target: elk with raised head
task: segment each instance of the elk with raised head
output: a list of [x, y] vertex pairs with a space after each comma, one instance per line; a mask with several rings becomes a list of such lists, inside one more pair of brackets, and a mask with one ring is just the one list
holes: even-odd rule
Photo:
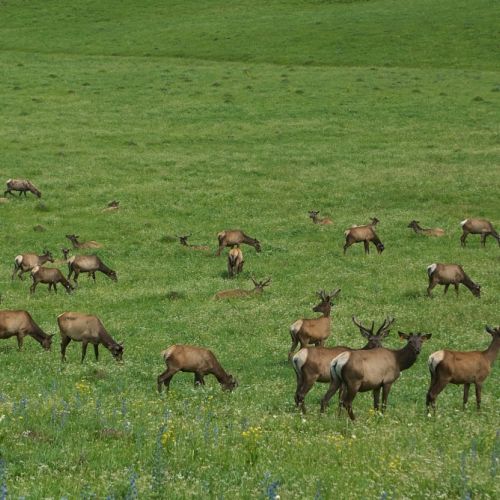
[[108, 349], [117, 361], [121, 361], [124, 349], [122, 343], [116, 342], [106, 330], [100, 320], [97, 316], [74, 312], [66, 312], [59, 315], [57, 319], [61, 336], [61, 353], [62, 361], [66, 361], [66, 349], [71, 340], [78, 342], [82, 342], [82, 350], [81, 363], [85, 358], [88, 343], [93, 344], [96, 361], [98, 360], [98, 346], [101, 344]]
[[41, 197], [41, 193], [29, 180], [21, 179], [9, 179], [6, 183], [8, 189], [4, 193], [4, 197], [8, 194], [14, 195], [12, 191], [18, 191], [20, 197], [24, 192], [25, 198], [27, 195], [25, 194], [29, 191], [39, 198]]
[[485, 219], [477, 218], [464, 219], [460, 224], [462, 228], [463, 233], [460, 239], [461, 243], [461, 246], [465, 247], [468, 234], [481, 234], [481, 244], [484, 248], [485, 246], [486, 237], [489, 235], [493, 236], [497, 241], [500, 247], [500, 236], [494, 228], [491, 222]]
[[45, 350], [50, 350], [53, 335], [47, 335], [34, 321], [29, 313], [23, 310], [2, 310], [0, 313], [0, 339], [5, 339], [16, 336], [19, 350], [21, 350], [23, 345], [24, 337], [28, 335], [35, 339]]
[[208, 349], [187, 345], [174, 345], [161, 352], [161, 354], [167, 366], [166, 370], [158, 376], [157, 382], [158, 386], [158, 391], [161, 392], [164, 384], [169, 390], [169, 385], [172, 378], [178, 371], [194, 373], [194, 386], [205, 385], [204, 376], [210, 374], [214, 375], [224, 390], [232, 391], [238, 386], [237, 382], [235, 378], [224, 370], [213, 353]]
[[261, 252], [261, 248], [260, 243], [257, 239], [252, 238], [246, 235], [243, 231], [239, 230], [225, 230], [217, 234], [219, 245], [215, 255], [219, 256], [224, 248], [228, 246], [231, 247], [235, 245], [247, 244], [254, 247], [257, 252]]
[[385, 247], [376, 234], [374, 227], [380, 222], [375, 216], [374, 218], [371, 218], [371, 223], [366, 225], [358, 226], [352, 226], [345, 231], [344, 234], [346, 241], [343, 248], [344, 255], [349, 247], [354, 243], [363, 242], [364, 246], [365, 254], [369, 254], [369, 243], [372, 242], [376, 247], [378, 253], [381, 254]]
[[226, 299], [236, 297], [246, 297], [254, 295], [260, 295], [263, 291], [264, 287], [268, 286], [271, 281], [271, 277], [266, 280], [260, 281], [257, 282], [253, 277], [251, 279], [254, 285], [254, 289], [249, 290], [237, 289], [226, 290], [218, 292], [214, 295], [214, 299]]
[[[301, 349], [293, 356], [292, 361], [297, 377], [297, 387], [295, 395], [295, 400], [296, 406], [300, 407], [303, 413], [306, 413], [304, 401], [305, 397], [316, 382], [325, 383], [331, 383], [330, 365], [332, 360], [341, 353], [346, 351], [357, 350], [343, 346], [337, 346], [332, 348], [320, 347], [306, 347]], [[390, 332], [390, 328], [395, 319], [388, 317], [374, 334], [374, 323], [372, 323], [371, 330], [364, 326], [353, 316], [352, 320], [356, 326], [360, 329], [361, 335], [367, 339], [367, 344], [360, 349], [366, 350], [381, 347], [383, 341]]]
[[444, 236], [445, 232], [443, 229], [439, 228], [423, 228], [419, 225], [419, 221], [413, 220], [412, 220], [407, 227], [413, 229], [416, 234], [422, 234], [428, 236], [434, 236], [439, 237]]
[[22, 275], [27, 272], [31, 271], [35, 266], [41, 266], [47, 262], [53, 263], [54, 259], [52, 255], [48, 250], [44, 250], [43, 254], [39, 255], [30, 253], [17, 255], [15, 258], [14, 268], [11, 279], [13, 280], [16, 275], [22, 280], [23, 279]]
[[290, 327], [290, 334], [292, 342], [290, 350], [288, 354], [289, 361], [300, 342], [301, 349], [311, 344], [323, 346], [324, 342], [330, 335], [331, 320], [330, 315], [333, 301], [341, 291], [340, 287], [328, 294], [323, 290], [318, 292], [321, 302], [314, 307], [312, 311], [322, 313], [322, 317], [310, 319], [300, 319], [294, 322]]
[[61, 251], [63, 255], [63, 259], [55, 259], [53, 263], [55, 265], [69, 264], [68, 263], [70, 250], [67, 248], [61, 248]]
[[39, 266], [35, 266], [32, 271], [31, 275], [33, 282], [30, 288], [30, 293], [34, 294], [38, 283], [48, 284], [49, 293], [52, 286], [55, 292], [57, 294], [57, 289], [56, 284], [60, 282], [69, 294], [74, 288], [64, 276], [59, 269], [53, 268], [48, 268]]
[[445, 285], [444, 294], [446, 294], [450, 284], [454, 285], [457, 296], [459, 291], [459, 284], [461, 283], [469, 289], [474, 296], [480, 298], [481, 285], [474, 283], [464, 271], [461, 265], [453, 264], [444, 264], [434, 263], [427, 267], [427, 271], [429, 279], [429, 284], [427, 290], [428, 297], [432, 297], [431, 292], [436, 285]]
[[450, 383], [460, 385], [464, 384], [463, 401], [464, 410], [468, 400], [469, 389], [471, 384], [475, 384], [476, 403], [478, 411], [480, 409], [481, 399], [481, 391], [483, 383], [490, 373], [491, 369], [500, 349], [500, 327], [494, 328], [486, 325], [486, 330], [492, 337], [491, 343], [485, 351], [473, 351], [463, 352], [446, 350], [442, 350], [432, 353], [428, 360], [429, 369], [431, 374], [431, 381], [426, 400], [427, 407], [431, 406], [435, 412], [435, 401], [440, 392]]
[[71, 257], [68, 261], [68, 265], [69, 273], [67, 277], [68, 281], [73, 273], [73, 279], [76, 285], [80, 273], [89, 273], [92, 277], [95, 284], [95, 272], [98, 271], [102, 272], [114, 281], [117, 281], [117, 274], [103, 263], [97, 255], [82, 255]]
[[228, 265], [227, 263], [229, 277], [233, 277], [242, 272], [243, 268], [244, 261], [243, 257], [243, 253], [239, 246], [234, 246], [230, 251], [228, 255]]
[[326, 217], [322, 218], [319, 217], [319, 211], [309, 211], [309, 216], [314, 224], [325, 225], [329, 225], [333, 224], [332, 220]]
[[180, 241], [180, 244], [185, 247], [192, 250], [207, 251], [211, 248], [207, 245], [194, 245], [187, 242], [188, 238], [193, 234], [191, 233], [187, 235], [177, 235]]
[[73, 234], [71, 235], [66, 235], [66, 237], [70, 240], [72, 244], [74, 249], [99, 248], [102, 248], [103, 245], [93, 240], [85, 242], [82, 243], [78, 241], [79, 236]]
[[399, 331], [400, 338], [408, 341], [403, 349], [395, 350], [387, 349], [383, 347], [364, 351], [349, 351], [342, 353], [332, 360], [330, 370], [332, 381], [328, 390], [321, 402], [321, 411], [324, 411], [332, 395], [337, 391], [341, 384], [344, 386], [342, 392], [342, 404], [347, 410], [351, 421], [355, 419], [352, 407], [353, 400], [358, 392], [373, 391], [374, 410], [378, 411], [379, 407], [380, 393], [382, 389], [382, 412], [386, 408], [388, 396], [392, 385], [399, 377], [401, 372], [411, 367], [415, 362], [421, 350], [423, 343], [431, 338], [431, 334], [413, 333], [407, 334]]

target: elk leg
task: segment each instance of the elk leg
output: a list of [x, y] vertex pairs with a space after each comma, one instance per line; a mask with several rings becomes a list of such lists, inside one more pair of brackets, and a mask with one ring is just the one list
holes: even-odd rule
[[469, 383], [465, 383], [464, 385], [463, 402], [463, 409], [465, 410], [468, 399], [470, 385]]
[[383, 385], [382, 394], [382, 412], [384, 412], [386, 408], [387, 404], [388, 397], [392, 384], [393, 383], [389, 384], [385, 384]]
[[476, 402], [478, 412], [480, 410], [481, 400], [481, 394], [482, 384], [481, 384], [477, 382], [476, 381], [475, 386]]
[[374, 410], [378, 412], [379, 408], [380, 392], [381, 388], [380, 387], [378, 388], [373, 390], [373, 398]]
[[461, 237], [460, 236], [461, 246], [464, 247], [466, 246], [466, 240], [468, 233], [467, 231], [463, 230], [463, 233]]
[[81, 363], [83, 363], [85, 358], [87, 349], [88, 341], [83, 340], [82, 343], [82, 352]]
[[294, 352], [298, 345], [299, 341], [296, 336], [294, 336], [291, 332], [290, 334], [292, 338], [292, 344], [290, 350], [288, 354], [288, 358], [289, 360], [291, 359]]
[[454, 284], [455, 291], [457, 296], [458, 296], [459, 292], [459, 284]]
[[97, 362], [98, 360], [99, 355], [98, 350], [98, 344], [94, 344], [94, 348], [95, 358]]
[[157, 380], [158, 388], [158, 392], [162, 393], [162, 389], [163, 385], [165, 385], [168, 392], [169, 388], [169, 385], [172, 378], [178, 370], [167, 368], [163, 373], [159, 375]]
[[195, 387], [199, 387], [200, 386], [205, 385], [205, 383], [203, 377], [200, 372], [195, 372], [194, 385]]
[[429, 284], [427, 290], [427, 295], [430, 297], [432, 297], [431, 291], [434, 289], [437, 284], [437, 282], [431, 278], [429, 281]]
[[71, 339], [70, 337], [64, 336], [61, 341], [61, 359], [64, 363], [66, 360], [66, 348], [69, 343], [70, 343]]
[[324, 413], [328, 405], [331, 398], [336, 392], [339, 388], [340, 384], [340, 382], [336, 380], [332, 380], [328, 389], [321, 401], [321, 405], [320, 408], [321, 413]]
[[426, 399], [426, 403], [427, 407], [431, 406], [434, 412], [435, 410], [435, 401], [440, 392], [445, 388], [448, 383], [448, 380], [436, 380], [433, 384], [432, 382], [428, 391]]
[[95, 272], [92, 272], [91, 274], [94, 284], [96, 283], [96, 279]]
[[482, 233], [481, 236], [481, 246], [484, 247], [485, 247], [486, 237], [487, 237], [487, 233]]
[[451, 284], [446, 284], [444, 290], [444, 294], [446, 294], [450, 285]]
[[225, 245], [219, 245], [219, 246], [215, 254], [215, 256], [220, 256], [221, 253], [224, 248]]
[[18, 350], [21, 350], [23, 345], [24, 336], [20, 331], [17, 335]]
[[369, 254], [369, 242], [366, 240], [363, 241], [365, 254]]
[[343, 247], [343, 254], [345, 255], [348, 248], [350, 247], [352, 243], [350, 242], [346, 239], [346, 241]]
[[53, 288], [55, 293], [57, 294], [57, 290], [56, 283], [52, 283]]
[[345, 407], [351, 420], [355, 421], [355, 416], [352, 409], [352, 405], [353, 399], [354, 399], [357, 392], [357, 388], [349, 387], [348, 386], [343, 389], [345, 389], [342, 401], [343, 406]]
[[306, 414], [306, 410], [304, 402], [306, 396], [311, 389], [314, 384], [314, 380], [311, 382], [309, 382], [302, 380], [302, 383], [297, 388], [295, 396], [295, 402], [297, 407], [300, 407], [303, 414]]
[[74, 271], [74, 277], [73, 277], [75, 284], [75, 286], [78, 286], [77, 279], [78, 281], [78, 277], [80, 273], [80, 271], [76, 269], [72, 270]]

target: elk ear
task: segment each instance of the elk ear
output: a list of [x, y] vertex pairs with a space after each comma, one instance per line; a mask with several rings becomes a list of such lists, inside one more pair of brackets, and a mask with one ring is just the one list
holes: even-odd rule
[[398, 332], [400, 339], [404, 340], [408, 340], [409, 339], [409, 335], [403, 332], [399, 331]]
[[426, 341], [431, 339], [432, 335], [433, 334], [424, 334], [426, 335], [422, 335], [422, 337], [421, 337], [423, 341]]
[[485, 329], [489, 334], [493, 335], [497, 332], [496, 331], [493, 327], [486, 325]]

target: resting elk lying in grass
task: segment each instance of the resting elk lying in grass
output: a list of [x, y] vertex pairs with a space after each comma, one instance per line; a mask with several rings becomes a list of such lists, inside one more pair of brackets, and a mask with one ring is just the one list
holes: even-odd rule
[[0, 339], [5, 339], [16, 336], [19, 350], [21, 350], [25, 336], [28, 335], [35, 339], [45, 350], [50, 350], [53, 335], [47, 335], [34, 321], [29, 313], [23, 310], [4, 310], [0, 312]]
[[328, 294], [323, 290], [318, 292], [321, 302], [314, 307], [312, 311], [322, 313], [321, 318], [305, 319], [300, 319], [294, 322], [290, 327], [290, 334], [292, 342], [290, 350], [288, 354], [289, 361], [300, 342], [301, 349], [311, 344], [323, 346], [325, 340], [330, 336], [331, 322], [330, 313], [334, 300], [342, 290], [339, 288]]
[[73, 289], [72, 285], [69, 282], [64, 276], [59, 269], [36, 266], [32, 269], [31, 275], [33, 282], [30, 288], [30, 293], [34, 294], [38, 283], [48, 284], [49, 293], [52, 286], [56, 294], [57, 290], [56, 284], [60, 282], [69, 294]]
[[114, 281], [117, 281], [117, 274], [103, 263], [99, 257], [95, 255], [83, 255], [79, 256], [73, 256], [68, 261], [68, 265], [69, 273], [67, 279], [70, 280], [72, 273], [74, 276], [74, 281], [76, 285], [80, 273], [88, 273], [93, 279], [95, 284], [95, 272], [98, 271], [102, 272]]
[[53, 263], [54, 261], [52, 254], [48, 250], [44, 250], [44, 253], [41, 255], [31, 254], [33, 253], [22, 254], [15, 257], [14, 270], [11, 279], [13, 279], [17, 275], [21, 280], [23, 279], [22, 275], [27, 272], [32, 270], [35, 266], [41, 266], [47, 262]]
[[215, 299], [226, 299], [236, 297], [246, 297], [254, 295], [260, 295], [263, 291], [264, 287], [268, 286], [271, 281], [271, 278], [258, 282], [251, 278], [254, 285], [254, 289], [250, 290], [237, 289], [227, 290], [217, 292], [214, 296]]
[[243, 253], [239, 246], [234, 246], [230, 251], [228, 255], [228, 273], [229, 277], [233, 277], [242, 272], [244, 262]]
[[70, 240], [72, 244], [74, 249], [100, 248], [102, 248], [103, 245], [93, 240], [81, 243], [78, 240], [79, 236], [73, 234], [71, 235], [66, 235], [66, 237]]
[[261, 252], [261, 248], [260, 243], [257, 239], [252, 238], [246, 235], [243, 231], [239, 230], [225, 230], [217, 234], [219, 245], [215, 255], [219, 256], [224, 248], [243, 244], [247, 244], [254, 247], [257, 252]]
[[189, 244], [187, 240], [192, 235], [191, 233], [187, 235], [178, 235], [177, 237], [179, 238], [180, 242], [181, 245], [189, 249], [194, 250], [203, 251], [207, 251], [211, 248], [207, 245], [195, 245]]
[[372, 218], [370, 224], [361, 226], [352, 226], [344, 232], [346, 239], [343, 249], [344, 255], [349, 247], [355, 243], [363, 242], [364, 246], [365, 254], [369, 254], [369, 243], [372, 242], [376, 247], [378, 253], [381, 254], [384, 249], [384, 246], [375, 232], [374, 227], [378, 224], [379, 220], [376, 218]]
[[333, 224], [332, 220], [326, 217], [324, 218], [320, 218], [319, 215], [319, 211], [309, 211], [309, 216], [314, 224], [325, 225], [329, 225]]
[[6, 184], [8, 189], [4, 193], [4, 197], [8, 194], [14, 195], [12, 191], [18, 191], [20, 197], [24, 192], [25, 198], [27, 195], [25, 194], [29, 191], [39, 198], [41, 197], [41, 193], [29, 180], [19, 179], [9, 179]]
[[461, 244], [464, 248], [466, 245], [466, 239], [469, 234], [481, 234], [481, 245], [485, 248], [486, 237], [489, 235], [493, 236], [497, 241], [500, 246], [500, 236], [493, 227], [492, 223], [486, 219], [474, 218], [463, 220], [460, 224], [462, 228], [463, 233], [460, 239], [461, 240]]
[[443, 229], [439, 228], [424, 228], [420, 227], [419, 222], [420, 221], [412, 220], [407, 227], [412, 229], [418, 234], [422, 234], [428, 236], [434, 236], [439, 237], [444, 236], [445, 232]]
[[199, 385], [205, 385], [204, 376], [211, 374], [215, 376], [224, 390], [231, 391], [237, 387], [237, 382], [235, 378], [224, 370], [213, 353], [208, 349], [187, 345], [173, 345], [161, 353], [168, 368], [157, 378], [158, 390], [160, 393], [164, 384], [168, 390], [171, 379], [178, 371], [194, 373], [194, 381], [195, 387]]
[[[327, 383], [331, 382], [330, 366], [333, 359], [343, 352], [347, 351], [356, 350], [351, 348], [343, 346], [338, 346], [333, 348], [319, 347], [306, 347], [301, 349], [293, 356], [292, 361], [297, 377], [297, 387], [295, 395], [295, 400], [296, 406], [300, 407], [305, 415], [306, 410], [304, 402], [305, 397], [316, 382]], [[360, 329], [361, 335], [367, 339], [367, 344], [361, 348], [363, 350], [381, 347], [383, 341], [389, 333], [394, 319], [388, 317], [375, 334], [374, 331], [374, 322], [370, 330], [364, 326], [353, 316], [352, 320], [356, 326]]]
[[444, 264], [434, 263], [427, 267], [427, 270], [429, 278], [429, 284], [427, 290], [428, 297], [431, 297], [431, 291], [437, 284], [445, 285], [444, 293], [446, 294], [450, 284], [453, 284], [458, 295], [459, 284], [461, 283], [469, 289], [474, 296], [480, 298], [480, 294], [481, 286], [473, 282], [463, 270], [462, 266], [455, 264]]
[[450, 383], [464, 385], [463, 402], [464, 410], [467, 403], [469, 390], [471, 384], [475, 384], [476, 403], [478, 411], [480, 409], [481, 399], [481, 391], [483, 383], [490, 373], [493, 364], [498, 354], [500, 347], [500, 327], [494, 328], [487, 326], [486, 330], [492, 337], [491, 343], [487, 349], [483, 351], [476, 351], [462, 352], [446, 350], [437, 351], [430, 355], [428, 362], [429, 368], [431, 375], [431, 381], [426, 400], [427, 407], [431, 406], [435, 412], [435, 401], [440, 392]]

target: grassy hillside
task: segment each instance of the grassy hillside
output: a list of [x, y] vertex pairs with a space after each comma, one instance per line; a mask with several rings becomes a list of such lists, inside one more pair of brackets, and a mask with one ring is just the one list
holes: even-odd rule
[[[10, 497], [139, 497], [344, 498], [498, 497], [500, 391], [497, 366], [483, 387], [483, 411], [476, 413], [473, 396], [465, 413], [461, 410], [462, 389], [451, 385], [439, 396], [437, 417], [426, 416], [427, 355], [441, 348], [473, 350], [489, 344], [484, 324], [499, 325], [499, 248], [491, 238], [483, 250], [476, 235], [461, 249], [459, 221], [472, 216], [486, 217], [500, 228], [498, 144], [500, 72], [496, 60], [496, 1], [445, 2], [382, 0], [362, 2], [309, 1], [237, 2], [40, 2], [4, 1], [0, 5], [1, 178], [30, 178], [43, 194], [41, 201], [30, 196], [0, 204], [0, 292], [4, 309], [27, 309], [46, 332], [55, 334], [52, 352], [46, 353], [30, 338], [19, 353], [14, 339], [0, 341], [3, 380], [0, 389], [0, 483]], [[350, 318], [381, 322], [387, 314], [397, 318], [387, 346], [398, 349], [397, 330], [433, 333], [416, 364], [394, 384], [385, 416], [371, 412], [371, 394], [360, 394], [353, 403], [358, 420], [353, 424], [332, 409], [321, 417], [316, 410], [327, 386], [316, 387], [305, 400], [310, 412], [303, 418], [294, 408], [295, 375], [285, 359], [290, 345], [288, 326], [299, 317], [312, 317], [316, 290], [343, 288], [333, 312], [331, 344], [364, 345]], [[119, 274], [115, 284], [99, 273], [96, 285], [83, 276], [75, 294], [49, 294], [43, 284], [31, 298], [28, 281], [10, 281], [14, 256], [47, 248], [58, 254], [70, 232], [105, 244], [99, 256]], [[191, 375], [176, 375], [169, 395], [156, 393], [156, 377], [165, 368], [159, 352], [175, 342], [209, 346], [241, 385], [228, 395], [210, 377], [204, 390], [194, 390]], [[68, 345], [68, 364], [61, 365], [56, 316], [68, 310], [96, 313], [114, 337], [125, 342], [124, 364], [117, 364], [103, 348], [97, 364], [91, 352], [81, 366], [79, 344]], [[426, 297], [426, 266], [434, 262], [458, 262], [483, 287], [480, 301], [462, 287], [458, 297], [437, 287], [432, 300]], [[239, 227], [262, 242], [262, 254], [244, 246], [245, 270], [235, 281], [227, 279], [225, 257], [214, 258], [218, 230]], [[372, 215], [381, 219], [377, 231], [387, 250], [365, 256], [359, 244], [342, 254], [344, 228], [367, 221]], [[261, 297], [220, 302], [211, 299], [218, 290], [236, 287], [251, 288], [250, 276], [273, 279]], [[447, 230], [441, 239], [420, 238], [405, 226], [413, 219]], [[191, 231], [193, 243], [211, 244], [212, 253], [184, 250], [172, 236]], [[315, 227], [306, 216], [314, 208], [335, 221], [331, 227]], [[122, 206], [115, 214], [101, 211], [112, 198]]]

